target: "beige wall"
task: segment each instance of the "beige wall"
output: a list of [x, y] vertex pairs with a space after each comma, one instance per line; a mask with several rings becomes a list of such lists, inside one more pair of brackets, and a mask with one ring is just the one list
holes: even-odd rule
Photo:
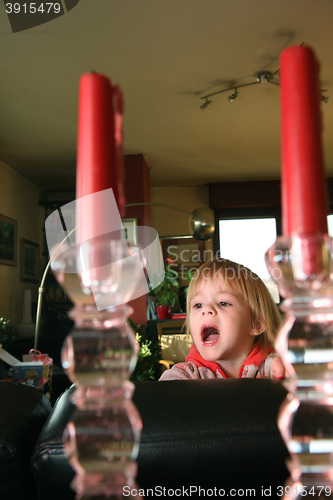
[[[20, 281], [20, 238], [24, 238], [40, 245], [40, 255], [41, 257], [43, 237], [42, 229], [44, 222], [44, 209], [38, 205], [40, 193], [40, 188], [8, 166], [0, 162], [0, 177], [1, 181], [0, 194], [0, 214], [4, 215], [17, 221], [17, 266], [11, 266], [0, 264], [0, 316], [8, 316], [13, 324], [17, 325], [21, 320], [24, 290], [31, 290], [32, 294], [32, 302], [37, 299], [38, 284], [24, 283]], [[42, 264], [40, 257], [40, 268]]]
[[[209, 194], [207, 186], [197, 186], [195, 187], [178, 187], [174, 188], [154, 187], [151, 188], [151, 203], [157, 203], [164, 204], [190, 212], [201, 207], [209, 207]], [[173, 236], [183, 236], [191, 234], [189, 224], [190, 217], [188, 214], [167, 208], [152, 206], [152, 225], [157, 231], [160, 237]], [[213, 240], [205, 241], [205, 250], [213, 252]]]
[[[175, 188], [151, 187], [151, 202], [164, 204], [190, 212], [197, 208], [209, 205], [208, 187], [202, 186], [197, 187], [183, 188], [179, 187]], [[189, 215], [167, 208], [156, 207], [152, 206], [152, 225], [157, 231], [161, 237], [163, 236], [190, 235], [189, 222]]]

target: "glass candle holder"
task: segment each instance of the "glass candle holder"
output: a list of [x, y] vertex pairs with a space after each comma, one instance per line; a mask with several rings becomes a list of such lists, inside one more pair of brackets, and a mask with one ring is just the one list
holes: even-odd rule
[[141, 419], [131, 399], [135, 386], [128, 380], [135, 367], [138, 349], [134, 333], [128, 325], [127, 319], [132, 310], [127, 304], [131, 298], [143, 272], [139, 249], [129, 247], [125, 241], [104, 236], [72, 247], [60, 246], [53, 258], [51, 267], [58, 281], [74, 304], [69, 314], [75, 323], [74, 329], [66, 339], [62, 351], [62, 364], [70, 379], [76, 386], [73, 401], [77, 407], [73, 417], [65, 429], [64, 446], [76, 474], [72, 485], [78, 499], [123, 499], [123, 487], [135, 488], [136, 464], [135, 460], [140, 437]]
[[283, 488], [284, 499], [289, 500], [309, 496], [316, 498], [331, 497], [333, 486], [333, 291], [332, 268], [332, 240], [326, 235], [286, 238], [280, 236], [266, 254], [266, 263], [272, 277], [278, 286], [280, 295], [286, 299], [281, 306], [284, 317], [277, 336], [276, 349], [280, 356], [285, 368], [285, 384], [288, 394], [279, 411], [278, 424], [282, 436], [290, 452], [290, 459], [287, 464], [290, 474], [289, 480]]

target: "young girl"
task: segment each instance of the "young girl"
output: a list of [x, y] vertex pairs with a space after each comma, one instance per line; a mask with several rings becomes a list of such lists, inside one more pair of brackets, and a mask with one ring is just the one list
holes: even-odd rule
[[230, 378], [244, 378], [267, 377], [280, 379], [284, 378], [284, 368], [280, 359], [274, 354], [273, 347], [276, 331], [280, 321], [279, 312], [266, 286], [258, 276], [246, 267], [228, 260], [213, 259], [200, 267], [195, 273], [190, 283], [187, 298], [187, 312], [186, 329], [191, 335], [194, 343], [191, 347], [185, 362], [177, 364], [162, 374], [159, 380]]

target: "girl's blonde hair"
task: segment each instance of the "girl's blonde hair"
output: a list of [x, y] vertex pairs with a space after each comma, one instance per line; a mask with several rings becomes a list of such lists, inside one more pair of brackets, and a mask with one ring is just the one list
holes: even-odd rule
[[268, 289], [259, 276], [249, 269], [242, 265], [226, 259], [218, 259], [216, 258], [201, 265], [195, 272], [190, 283], [187, 295], [187, 308], [186, 331], [189, 335], [189, 319], [191, 307], [191, 300], [195, 294], [198, 287], [203, 280], [208, 279], [213, 280], [220, 279], [229, 285], [235, 292], [243, 295], [250, 308], [253, 322], [259, 320], [263, 322], [265, 326], [265, 330], [258, 338], [264, 343], [272, 345], [274, 344], [277, 329], [281, 320], [279, 311]]

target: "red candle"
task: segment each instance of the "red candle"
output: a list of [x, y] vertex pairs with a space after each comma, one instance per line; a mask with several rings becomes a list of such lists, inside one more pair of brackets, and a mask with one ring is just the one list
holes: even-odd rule
[[[97, 197], [92, 196], [85, 200], [79, 200], [89, 195], [112, 188], [119, 212], [123, 215], [124, 202], [123, 185], [122, 124], [122, 115], [123, 107], [122, 96], [118, 86], [113, 87], [108, 78], [102, 75], [92, 73], [83, 75], [80, 80], [79, 97], [79, 104], [76, 193], [77, 203], [77, 242], [81, 242], [107, 232], [110, 228], [110, 211], [108, 206], [101, 206], [101, 201], [96, 201]], [[112, 226], [114, 230], [119, 229], [119, 219]], [[113, 200], [109, 200], [111, 205]]]
[[327, 234], [327, 207], [326, 188], [321, 140], [321, 127], [319, 73], [319, 65], [311, 48], [304, 46], [291, 46], [283, 51], [281, 58], [281, 102], [282, 124], [282, 207], [283, 233], [287, 236], [298, 236], [303, 237]]

